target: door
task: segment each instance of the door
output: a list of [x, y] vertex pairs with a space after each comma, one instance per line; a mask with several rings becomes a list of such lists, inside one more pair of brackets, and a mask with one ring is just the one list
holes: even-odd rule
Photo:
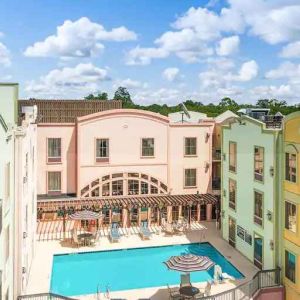
[[229, 244], [235, 248], [236, 244], [236, 222], [233, 218], [229, 217]]
[[263, 263], [263, 238], [259, 235], [255, 233], [254, 234], [254, 263], [258, 268], [262, 269]]

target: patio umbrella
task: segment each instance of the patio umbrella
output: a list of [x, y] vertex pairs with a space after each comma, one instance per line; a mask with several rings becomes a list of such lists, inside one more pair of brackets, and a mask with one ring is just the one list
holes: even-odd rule
[[75, 220], [96, 220], [102, 217], [102, 215], [103, 214], [92, 211], [86, 210], [82, 210], [84, 211], [78, 211], [70, 215], [70, 219]]
[[170, 257], [170, 259], [165, 262], [164, 262], [170, 270], [174, 270], [185, 273], [208, 270], [209, 269], [215, 264], [209, 257], [205, 256], [201, 256], [190, 254], [184, 254], [186, 255], [174, 256]]

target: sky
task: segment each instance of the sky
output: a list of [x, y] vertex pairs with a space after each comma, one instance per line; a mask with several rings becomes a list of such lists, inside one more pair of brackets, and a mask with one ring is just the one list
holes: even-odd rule
[[18, 82], [20, 86], [20, 98], [79, 99], [91, 93], [108, 92], [110, 99], [119, 85], [128, 89], [135, 103], [140, 104], [164, 103], [170, 105], [176, 104], [188, 99], [192, 99], [204, 103], [217, 103], [224, 97], [230, 97], [241, 103], [255, 103], [257, 99], [276, 98], [292, 104], [300, 103], [300, 0], [109, 0], [0, 0], [0, 82]]

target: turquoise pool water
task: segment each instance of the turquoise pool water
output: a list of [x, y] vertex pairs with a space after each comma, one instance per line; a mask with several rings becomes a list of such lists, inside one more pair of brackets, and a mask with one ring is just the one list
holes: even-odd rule
[[[105, 251], [80, 253], [61, 255], [54, 255], [53, 260], [51, 283], [51, 292], [67, 296], [90, 294], [97, 293], [97, 285], [104, 292], [107, 285], [113, 291], [162, 286], [180, 284], [180, 273], [175, 271], [168, 270], [164, 263], [171, 256], [189, 253], [207, 256], [217, 264], [221, 266], [223, 271], [238, 279], [244, 277], [232, 264], [209, 243], [195, 243], [190, 244], [128, 249]], [[213, 267], [208, 271], [204, 271], [191, 273], [191, 282], [199, 282], [213, 279]]]

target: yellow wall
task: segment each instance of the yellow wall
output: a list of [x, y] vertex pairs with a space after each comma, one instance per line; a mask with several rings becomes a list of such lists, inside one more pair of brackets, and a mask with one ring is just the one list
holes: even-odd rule
[[[283, 268], [283, 276], [286, 289], [286, 300], [300, 300], [300, 112], [296, 112], [286, 117], [284, 125], [284, 140], [283, 151], [285, 152], [287, 148], [293, 148], [297, 154], [297, 183], [286, 182], [284, 174], [282, 206], [283, 212], [283, 239], [282, 248], [283, 246], [282, 256], [284, 265], [285, 261], [285, 250], [287, 250], [296, 256], [296, 283], [292, 282], [285, 277], [285, 265]], [[285, 220], [284, 221], [285, 200], [291, 201], [293, 203], [297, 205], [297, 225], [296, 234], [284, 228]], [[284, 155], [283, 171], [285, 174], [285, 157]]]

